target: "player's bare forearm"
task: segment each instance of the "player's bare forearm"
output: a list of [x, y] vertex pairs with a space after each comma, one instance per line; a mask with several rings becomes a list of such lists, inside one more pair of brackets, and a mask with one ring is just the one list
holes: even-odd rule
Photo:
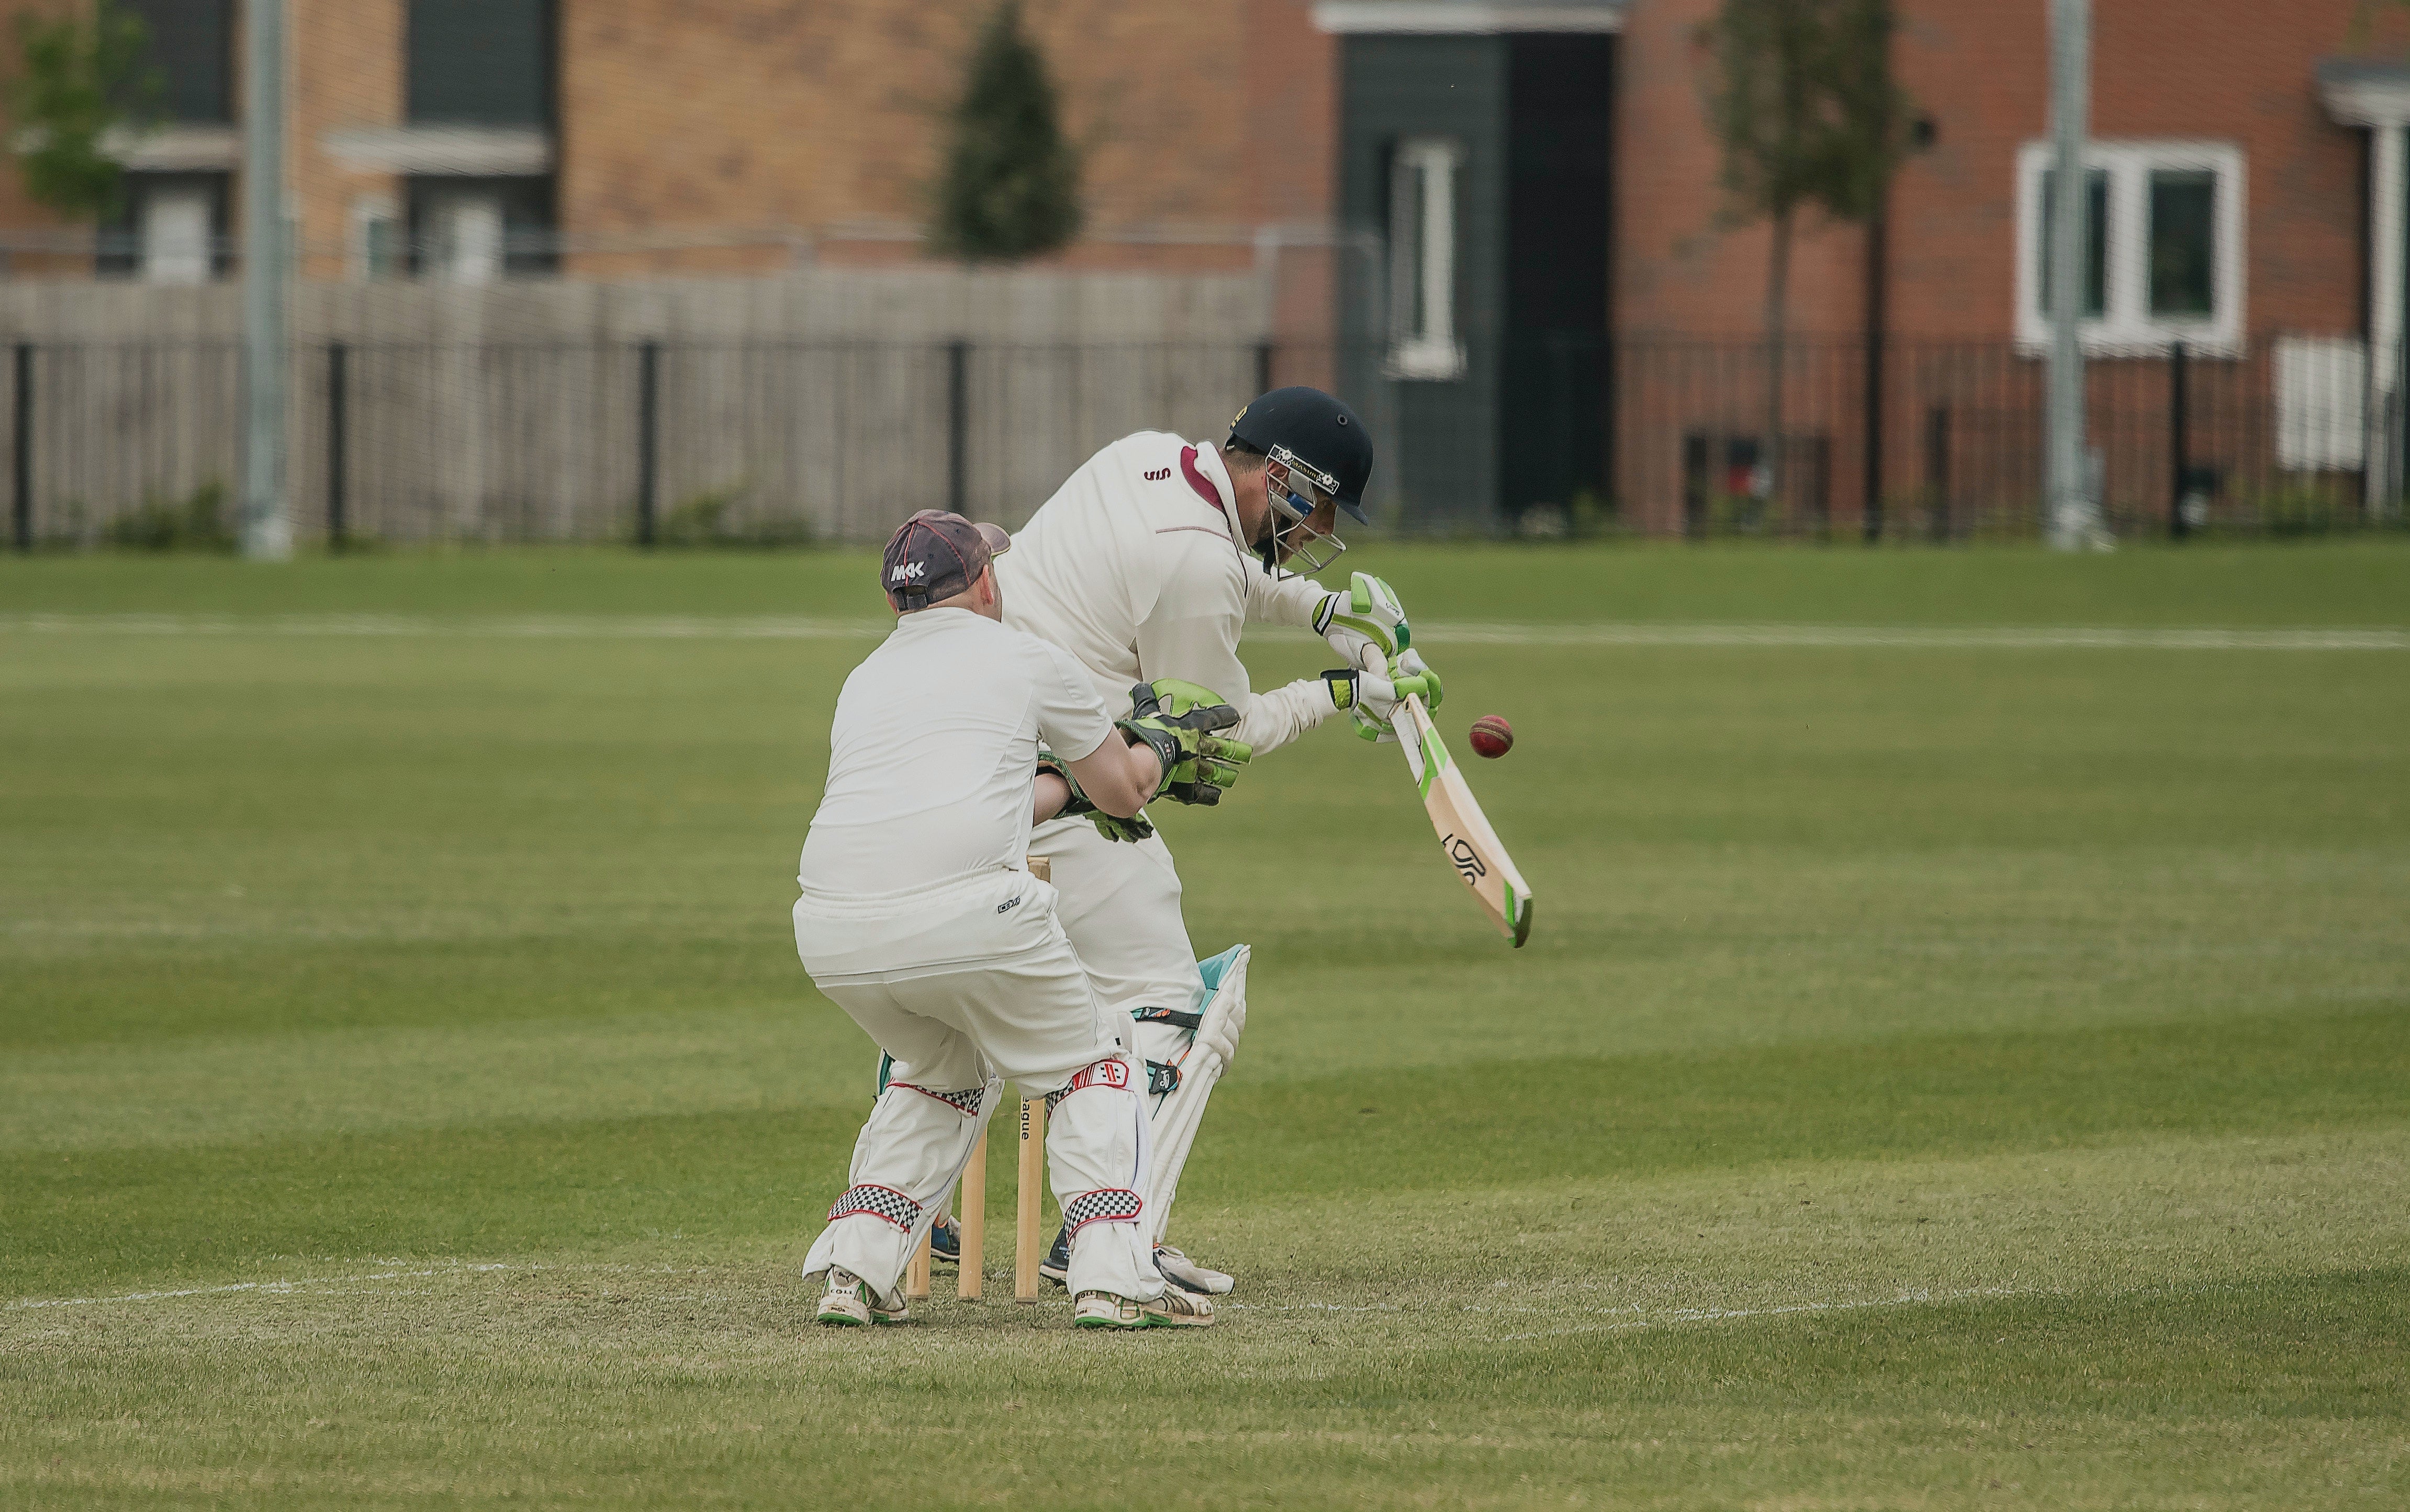
[[1035, 781], [1032, 815], [1032, 824], [1041, 824], [1058, 815], [1069, 799], [1069, 787], [1063, 778], [1051, 772], [1040, 772]]
[[1066, 763], [1084, 794], [1101, 811], [1118, 819], [1136, 815], [1162, 785], [1162, 767], [1154, 751], [1143, 743], [1127, 742], [1116, 733], [1087, 757]]

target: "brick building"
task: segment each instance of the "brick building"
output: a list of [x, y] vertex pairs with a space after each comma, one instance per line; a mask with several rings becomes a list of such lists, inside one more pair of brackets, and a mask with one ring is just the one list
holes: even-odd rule
[[[1085, 156], [1086, 230], [1062, 267], [1262, 274], [1286, 376], [1332, 375], [1396, 440], [1395, 503], [1426, 526], [1546, 525], [1605, 503], [1635, 526], [1844, 526], [1872, 504], [1942, 515], [2037, 490], [2047, 7], [1901, 0], [1894, 65], [1917, 107], [1919, 148], [1894, 182], [1883, 231], [1808, 222], [1794, 253], [1780, 497], [1746, 497], [1764, 452], [1760, 336], [1766, 233], [1726, 217], [1701, 108], [1700, 0], [1026, 0], [1025, 13]], [[839, 0], [814, 7], [749, 0], [293, 0], [289, 195], [308, 279], [773, 275], [802, 261], [875, 266], [910, 262], [951, 102], [990, 0]], [[2093, 252], [2086, 283], [2095, 412], [2112, 492], [2171, 505], [2196, 463], [2157, 434], [2175, 398], [2199, 409], [2201, 488], [2233, 497], [2323, 479], [2398, 496], [2410, 75], [2401, 24], [2354, 0], [2097, 0], [2094, 60]], [[0, 231], [17, 274], [72, 271], [182, 282], [225, 275], [237, 199], [240, 0], [118, 0], [151, 21], [172, 108], [167, 127], [126, 147], [134, 194], [94, 250], [0, 184]]]
[[[762, 0], [286, 0], [292, 55], [288, 182], [307, 277], [695, 274], [777, 271], [801, 257], [870, 263], [907, 257], [943, 149], [945, 115], [991, 0], [855, 0], [808, 7]], [[1073, 266], [1247, 270], [1265, 247], [1320, 239], [1328, 216], [1328, 46], [1292, 0], [1212, 0], [1174, 6], [1061, 0], [1028, 7], [1027, 26], [1055, 73], [1070, 136], [1084, 148], [1088, 234], [1068, 257]], [[198, 218], [223, 237], [239, 180], [240, 0], [114, 0], [147, 22], [167, 89], [167, 127], [125, 148], [134, 194], [101, 271], [181, 281], [205, 273], [189, 256], [146, 256], [151, 241], [186, 242]], [[31, 204], [11, 175], [0, 188], [0, 231], [19, 252], [75, 245]], [[40, 0], [12, 8], [56, 12], [88, 8], [87, 0]], [[60, 261], [18, 270], [73, 271]], [[1251, 38], [1271, 43], [1248, 62]]]

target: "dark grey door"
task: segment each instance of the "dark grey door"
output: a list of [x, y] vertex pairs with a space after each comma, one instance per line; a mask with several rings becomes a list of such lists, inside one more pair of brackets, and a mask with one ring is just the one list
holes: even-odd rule
[[1422, 531], [1493, 530], [1510, 526], [1532, 506], [1604, 502], [1612, 36], [1594, 35], [1349, 36], [1342, 64], [1341, 209], [1351, 246], [1342, 262], [1343, 384], [1379, 432], [1378, 496], [1393, 503], [1401, 527]]

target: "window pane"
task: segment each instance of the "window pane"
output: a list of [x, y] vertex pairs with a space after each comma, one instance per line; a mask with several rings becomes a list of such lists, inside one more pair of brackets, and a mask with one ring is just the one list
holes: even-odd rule
[[2215, 175], [2208, 170], [2159, 170], [2150, 174], [2149, 305], [2152, 316], [2211, 316], [2214, 312], [2214, 257]]
[[[2106, 289], [2106, 226], [2109, 174], [2104, 169], [2087, 171], [2086, 233], [2084, 249], [2085, 286], [2083, 314], [2089, 319], [2104, 314]], [[2036, 252], [2040, 264], [2037, 286], [2040, 292], [2040, 313], [2046, 322], [2051, 316], [2051, 241], [2054, 221], [2054, 170], [2045, 169], [2041, 176], [2040, 236]]]
[[551, 8], [545, 0], [409, 0], [407, 112], [412, 122], [454, 122], [507, 126], [547, 125], [550, 113]]
[[144, 22], [147, 41], [144, 67], [154, 73], [160, 93], [150, 102], [168, 122], [220, 123], [230, 122], [231, 33], [228, 0], [117, 0], [117, 9]]

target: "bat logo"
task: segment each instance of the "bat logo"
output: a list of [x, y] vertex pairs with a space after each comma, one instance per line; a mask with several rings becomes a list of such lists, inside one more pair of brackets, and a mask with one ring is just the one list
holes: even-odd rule
[[1443, 836], [1443, 848], [1461, 876], [1469, 885], [1488, 875], [1488, 870], [1471, 842], [1450, 832]]

